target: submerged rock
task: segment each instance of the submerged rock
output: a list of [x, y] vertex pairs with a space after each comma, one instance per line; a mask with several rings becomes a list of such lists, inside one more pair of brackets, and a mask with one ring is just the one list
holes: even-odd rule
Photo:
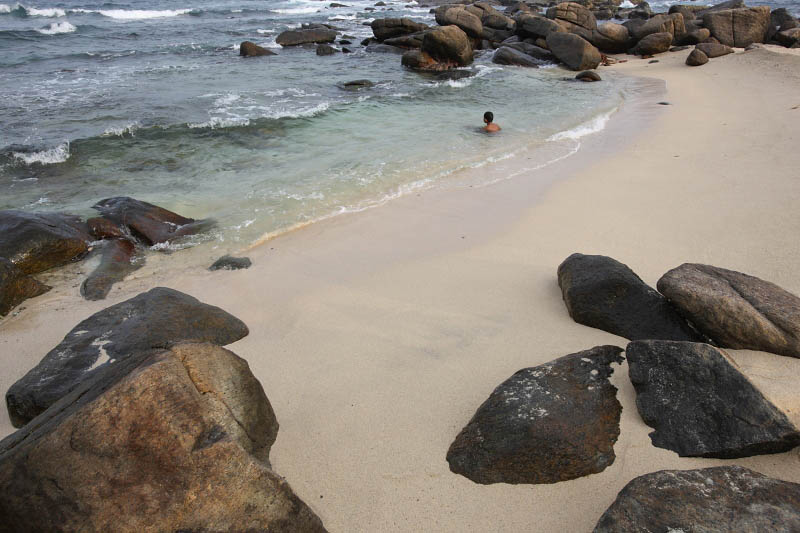
[[375, 84], [371, 81], [366, 79], [360, 79], [358, 80], [353, 80], [346, 82], [344, 82], [341, 86], [342, 89], [350, 91], [356, 91], [362, 89], [374, 87]]
[[611, 363], [620, 363], [623, 359], [619, 355], [622, 349], [615, 346], [599, 346], [585, 351], [565, 356], [540, 366], [520, 370], [496, 388], [454, 440], [446, 455], [451, 470], [481, 484], [502, 483], [555, 483], [600, 472], [613, 463], [615, 458], [613, 447], [618, 437], [621, 406], [616, 397], [616, 388], [607, 380], [612, 373]]
[[168, 349], [127, 355], [83, 383], [25, 427], [0, 442], [0, 530], [16, 532], [65, 531], [271, 531], [306, 533], [325, 531], [319, 518], [294, 494], [287, 482], [270, 468], [269, 453], [279, 426], [266, 395], [245, 361], [229, 351], [210, 344], [183, 344]]
[[251, 260], [246, 257], [234, 257], [229, 255], [225, 255], [216, 260], [209, 268], [209, 270], [214, 271], [222, 269], [230, 270], [248, 269], [252, 264]]
[[12, 263], [4, 258], [0, 257], [0, 317], [4, 316], [9, 313], [12, 309], [27, 299], [41, 295], [50, 290], [50, 287], [39, 282], [30, 276], [24, 273]]
[[331, 43], [335, 41], [337, 34], [335, 30], [324, 28], [307, 28], [309, 29], [287, 30], [279, 34], [275, 42], [283, 47], [300, 45], [305, 44]]
[[735, 368], [723, 353], [710, 345], [699, 343], [647, 340], [630, 342], [626, 350], [630, 378], [636, 391], [636, 404], [643, 421], [656, 430], [650, 434], [653, 445], [674, 451], [681, 456], [727, 458], [735, 458], [788, 451], [800, 444], [800, 433], [784, 414], [762, 395], [760, 391]]
[[0, 255], [13, 263], [25, 274], [33, 274], [66, 264], [82, 257], [88, 252], [88, 243], [91, 239], [85, 224], [76, 216], [60, 213], [35, 213], [16, 210], [0, 211]]
[[276, 55], [275, 53], [252, 42], [248, 41], [245, 41], [240, 44], [240, 56], [247, 57], [267, 56]]
[[675, 532], [679, 531], [713, 533], [746, 532], [759, 532], [790, 533], [800, 531], [800, 484], [774, 479], [740, 466], [721, 466], [694, 470], [663, 470], [637, 477], [627, 484], [618, 495], [615, 501], [602, 516], [593, 533]]
[[217, 307], [205, 304], [188, 295], [169, 288], [158, 287], [98, 312], [80, 323], [28, 373], [10, 387], [5, 397], [12, 425], [21, 427], [74, 389], [82, 382], [108, 366], [140, 352], [184, 341], [211, 343], [224, 346], [248, 335], [248, 329], [243, 322]]
[[107, 242], [103, 247], [100, 264], [81, 285], [81, 294], [88, 300], [100, 300], [106, 297], [115, 283], [121, 281], [129, 274], [142, 266], [143, 260], [135, 261], [136, 245], [128, 239], [115, 239]]

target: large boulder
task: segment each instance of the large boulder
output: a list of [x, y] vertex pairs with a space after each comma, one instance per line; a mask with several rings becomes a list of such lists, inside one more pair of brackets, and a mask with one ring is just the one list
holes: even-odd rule
[[672, 14], [659, 14], [650, 19], [643, 24], [637, 26], [632, 34], [634, 39], [639, 40], [651, 34], [666, 32], [671, 34], [675, 40], [679, 40], [686, 32], [686, 28], [683, 17], [680, 13], [674, 13]]
[[575, 253], [569, 256], [558, 268], [557, 275], [564, 302], [571, 317], [580, 324], [601, 329], [632, 340], [643, 339], [654, 339], [694, 341], [700, 338], [664, 297], [642, 281], [628, 266], [610, 257]]
[[673, 38], [672, 34], [668, 32], [661, 32], [648, 35], [639, 41], [632, 50], [633, 55], [638, 55], [647, 56], [667, 52], [672, 44]]
[[765, 41], [771, 41], [777, 32], [799, 27], [798, 26], [798, 21], [784, 8], [779, 8], [772, 11], [770, 15], [770, 22], [768, 31], [766, 36]]
[[675, 451], [679, 456], [730, 458], [785, 452], [800, 444], [800, 433], [783, 412], [778, 409], [748, 380], [729, 361], [725, 353], [707, 344], [673, 341], [642, 340], [631, 342], [626, 349], [630, 379], [636, 391], [636, 406], [645, 423], [656, 430], [650, 434], [653, 445]]
[[711, 35], [709, 30], [705, 28], [697, 28], [695, 29], [688, 30], [685, 34], [681, 36], [677, 43], [681, 45], [693, 45], [707, 41]]
[[33, 274], [66, 264], [82, 257], [88, 252], [88, 243], [91, 239], [86, 226], [78, 217], [61, 213], [35, 213], [16, 210], [0, 210], [0, 255], [13, 263], [25, 274]]
[[169, 288], [158, 287], [98, 312], [80, 323], [28, 373], [10, 387], [6, 395], [6, 400], [10, 418], [15, 427], [21, 427], [74, 389], [83, 381], [134, 354], [184, 341], [212, 343], [218, 345], [227, 345], [248, 335], [248, 329], [243, 322], [217, 307], [205, 304], [188, 295]]
[[429, 28], [426, 24], [419, 23], [407, 18], [384, 18], [372, 20], [371, 28], [375, 37], [378, 41], [383, 41], [387, 39], [420, 32]]
[[657, 288], [700, 331], [725, 348], [760, 350], [793, 357], [800, 357], [800, 298], [771, 283], [749, 275], [713, 266], [698, 264], [684, 264], [666, 273], [658, 282]]
[[539, 68], [539, 63], [531, 56], [517, 49], [507, 46], [502, 46], [495, 51], [492, 60], [495, 64], [521, 66], [536, 68]]
[[713, 43], [700, 43], [696, 45], [695, 49], [699, 50], [705, 54], [709, 58], [714, 58], [723, 56], [729, 54], [734, 53], [733, 49], [725, 45], [718, 43]]
[[622, 363], [621, 349], [614, 346], [599, 346], [585, 351], [565, 356], [540, 366], [520, 370], [496, 388], [454, 440], [446, 454], [451, 470], [481, 484], [502, 483], [555, 483], [600, 472], [613, 463], [615, 456], [613, 447], [618, 437], [621, 406], [616, 398], [616, 388], [607, 380], [613, 372], [611, 363]]
[[5, 258], [0, 257], [0, 317], [4, 316], [9, 313], [12, 309], [27, 299], [38, 296], [50, 290], [50, 287], [39, 282], [30, 276], [21, 271], [18, 267]]
[[567, 32], [579, 35], [585, 39], [590, 40], [593, 32], [597, 29], [596, 19], [590, 10], [581, 4], [574, 2], [562, 2], [553, 7], [549, 8], [546, 13], [547, 17], [554, 20], [563, 27]]
[[197, 220], [182, 216], [155, 205], [128, 197], [115, 197], [102, 200], [92, 207], [98, 211], [107, 219], [121, 226], [125, 227], [135, 236], [150, 245], [164, 243], [182, 237], [202, 232], [207, 230], [215, 225], [215, 221], [211, 219]]
[[270, 50], [257, 45], [254, 43], [249, 41], [245, 41], [240, 44], [240, 56], [247, 57], [270, 56], [276, 54]]
[[687, 56], [686, 63], [689, 66], [701, 66], [709, 62], [708, 56], [699, 49], [696, 48]]
[[415, 33], [403, 35], [386, 39], [383, 41], [383, 45], [387, 45], [399, 47], [407, 49], [417, 49], [421, 48], [425, 32], [424, 31]]
[[514, 30], [516, 24], [513, 18], [507, 16], [493, 7], [493, 6], [486, 2], [477, 2], [467, 6], [466, 9], [480, 18], [483, 26], [499, 30]]
[[183, 344], [124, 358], [83, 383], [25, 427], [0, 442], [0, 531], [20, 533], [51, 531], [246, 531], [319, 532], [325, 531], [319, 518], [294, 494], [287, 482], [270, 468], [269, 453], [278, 431], [278, 423], [263, 389], [243, 358], [212, 344]]
[[81, 294], [88, 300], [98, 300], [105, 299], [114, 284], [122, 280], [129, 274], [143, 265], [143, 258], [135, 259], [136, 247], [132, 241], [127, 239], [115, 239], [106, 242], [103, 246], [100, 264], [96, 268], [81, 285]]
[[703, 17], [704, 26], [710, 30], [712, 36], [721, 43], [733, 47], [744, 48], [753, 43], [761, 43], [765, 42], [770, 23], [770, 8], [765, 6], [747, 8], [713, 11], [706, 13]]
[[548, 47], [558, 60], [565, 64], [570, 70], [579, 71], [597, 68], [602, 59], [600, 52], [590, 43], [576, 34], [552, 32], [547, 36], [546, 41]]
[[438, 63], [450, 67], [466, 66], [472, 63], [473, 59], [473, 51], [472, 46], [465, 32], [456, 26], [450, 25], [431, 30], [425, 34], [421, 50], [426, 53]]
[[546, 38], [549, 33], [554, 32], [565, 32], [566, 30], [555, 21], [539, 15], [533, 15], [529, 13], [523, 13], [515, 16], [516, 26], [516, 31], [519, 36], [523, 38]]
[[451, 6], [447, 4], [436, 10], [435, 17], [437, 23], [441, 26], [453, 25], [458, 27], [462, 30], [469, 36], [475, 38], [482, 38], [483, 26], [480, 17], [470, 12], [462, 5]]
[[605, 22], [598, 25], [597, 29], [593, 32], [591, 41], [593, 45], [603, 52], [614, 53], [620, 53], [629, 50], [630, 35], [628, 30], [625, 26], [611, 22]]
[[529, 43], [527, 42], [511, 42], [502, 46], [505, 47], [509, 47], [534, 58], [544, 61], [556, 61], [555, 57], [551, 51]]
[[276, 39], [276, 43], [283, 47], [307, 44], [331, 43], [335, 41], [337, 34], [335, 30], [324, 28], [311, 28], [307, 29], [287, 30], [279, 34]]
[[800, 531], [800, 484], [774, 479], [740, 466], [720, 466], [694, 470], [662, 470], [635, 478], [622, 489], [614, 502], [602, 516], [594, 529], [594, 533], [690, 532], [716, 533], [755, 532], [790, 533]]
[[800, 43], [800, 27], [794, 28], [780, 31], [774, 35], [775, 40], [785, 47], [793, 47]]

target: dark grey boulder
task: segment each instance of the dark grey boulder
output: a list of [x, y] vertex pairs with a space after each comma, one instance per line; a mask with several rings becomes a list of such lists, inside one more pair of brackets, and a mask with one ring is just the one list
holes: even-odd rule
[[12, 309], [27, 299], [38, 296], [50, 290], [50, 287], [39, 282], [30, 276], [24, 273], [12, 263], [4, 258], [0, 257], [0, 317], [4, 316], [9, 313]]
[[0, 255], [13, 263], [25, 274], [33, 274], [66, 264], [82, 257], [88, 252], [88, 243], [91, 239], [88, 232], [88, 227], [76, 216], [60, 213], [36, 213], [14, 210], [0, 211]]
[[800, 444], [800, 433], [783, 412], [778, 409], [748, 380], [730, 363], [724, 353], [707, 344], [675, 341], [642, 340], [631, 342], [626, 349], [630, 378], [636, 391], [637, 408], [645, 423], [656, 430], [650, 434], [653, 445], [674, 451], [680, 456], [730, 458], [785, 452]]
[[381, 41], [398, 36], [416, 33], [429, 29], [426, 24], [419, 23], [407, 18], [381, 18], [373, 20], [370, 26], [377, 41]]
[[452, 471], [480, 484], [505, 483], [555, 483], [600, 472], [613, 463], [615, 456], [613, 447], [618, 437], [621, 406], [616, 397], [616, 388], [607, 380], [613, 372], [611, 363], [622, 363], [621, 349], [615, 346], [599, 346], [585, 351], [565, 356], [540, 366], [520, 370], [496, 388], [454, 440], [449, 449], [446, 457]]
[[532, 57], [516, 49], [506, 46], [502, 46], [495, 51], [492, 60], [496, 64], [528, 67], [537, 68], [541, 65]]
[[594, 529], [594, 533], [690, 532], [716, 533], [751, 532], [793, 533], [800, 531], [800, 484], [774, 479], [740, 466], [720, 466], [694, 470], [662, 470], [635, 478], [622, 489], [614, 502], [602, 516]]
[[783, 30], [779, 32], [774, 35], [775, 40], [782, 45], [788, 48], [796, 47], [800, 41], [800, 28], [793, 28], [791, 29]]
[[729, 54], [734, 53], [733, 49], [725, 45], [718, 43], [698, 43], [695, 48], [703, 53], [710, 59], [723, 56]]
[[695, 341], [701, 339], [664, 297], [646, 284], [630, 268], [610, 257], [575, 253], [568, 257], [558, 268], [558, 281], [566, 307], [573, 320], [586, 326], [598, 328], [629, 339], [658, 339]]
[[249, 268], [252, 264], [251, 260], [246, 257], [234, 257], [229, 255], [225, 255], [216, 260], [209, 268], [209, 270], [214, 271], [223, 269], [226, 270], [236, 270]]
[[720, 346], [728, 348], [760, 350], [793, 357], [800, 357], [800, 298], [770, 282], [738, 272], [708, 265], [696, 264], [684, 264], [668, 272], [658, 281], [657, 288], [699, 330]]
[[400, 47], [377, 43], [373, 43], [366, 46], [365, 51], [371, 53], [378, 53], [403, 54], [407, 51], [405, 49]]
[[646, 56], [667, 52], [672, 44], [673, 38], [672, 34], [668, 32], [661, 32], [647, 35], [638, 42], [632, 51], [632, 54]]
[[570, 33], [562, 33], [554, 32], [547, 35], [546, 42], [548, 47], [558, 60], [563, 63], [572, 70], [579, 71], [597, 68], [602, 59], [600, 52], [590, 43], [581, 37]]
[[300, 45], [305, 44], [331, 43], [335, 41], [337, 35], [337, 31], [326, 28], [310, 28], [306, 29], [288, 30], [280, 33], [276, 39], [276, 42], [283, 47]]
[[252, 42], [248, 41], [243, 41], [240, 46], [240, 56], [247, 57], [269, 56], [276, 55], [275, 53]]
[[709, 62], [708, 56], [699, 49], [696, 48], [687, 56], [686, 63], [689, 66], [701, 66]]
[[555, 21], [545, 17], [528, 13], [522, 13], [515, 16], [516, 26], [516, 31], [517, 35], [523, 38], [546, 38], [551, 32], [565, 32], [565, 30]]
[[769, 28], [765, 40], [767, 42], [773, 39], [776, 33], [780, 31], [791, 29], [798, 27], [798, 21], [784, 8], [773, 9], [770, 15], [770, 19]]
[[28, 373], [10, 387], [6, 395], [7, 406], [12, 424], [16, 427], [21, 427], [68, 393], [80, 383], [108, 366], [140, 352], [181, 342], [207, 342], [222, 346], [239, 340], [248, 334], [247, 326], [240, 320], [217, 307], [205, 304], [188, 295], [169, 288], [159, 287], [98, 312], [80, 323]]
[[327, 44], [318, 44], [316, 48], [316, 56], [323, 56], [334, 55], [340, 51], [334, 47]]
[[130, 239], [115, 239], [106, 242], [102, 249], [101, 263], [88, 277], [81, 285], [81, 294], [88, 300], [98, 300], [105, 299], [114, 284], [124, 279], [127, 275], [141, 267], [144, 263], [144, 257], [135, 258], [136, 246]]

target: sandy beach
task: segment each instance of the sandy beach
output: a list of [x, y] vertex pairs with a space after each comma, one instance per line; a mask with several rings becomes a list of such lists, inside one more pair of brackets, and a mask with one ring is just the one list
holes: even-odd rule
[[[493, 389], [516, 371], [601, 344], [626, 345], [627, 340], [571, 321], [556, 282], [556, 268], [570, 253], [606, 254], [628, 265], [653, 287], [662, 273], [684, 262], [705, 263], [753, 274], [800, 295], [800, 215], [800, 150], [800, 51], [760, 49], [717, 58], [700, 68], [685, 67], [686, 51], [659, 55], [656, 64], [639, 58], [601, 69], [644, 78], [641, 97], [621, 108], [602, 133], [586, 137], [578, 154], [551, 166], [483, 187], [462, 186], [413, 194], [377, 208], [324, 221], [243, 252], [254, 261], [250, 270], [212, 273], [196, 266], [166, 280], [158, 274], [158, 258], [117, 286], [106, 301], [83, 301], [74, 281], [26, 303], [23, 311], [0, 322], [0, 388], [4, 391], [31, 368], [79, 322], [99, 310], [156, 286], [173, 287], [245, 320], [251, 335], [228, 347], [247, 361], [263, 386], [281, 425], [271, 456], [273, 466], [332, 531], [589, 531], [623, 486], [633, 478], [652, 471], [736, 464], [785, 480], [800, 482], [800, 452], [727, 460], [681, 458], [671, 451], [653, 447], [637, 410], [625, 363], [616, 368], [613, 378], [623, 410], [615, 463], [602, 473], [551, 485], [479, 485], [450, 472], [445, 457], [449, 444]], [[800, 360], [752, 351], [729, 351], [746, 375], [799, 425], [800, 401], [795, 392]], [[525, 155], [481, 170], [498, 177], [526, 166]], [[0, 414], [0, 438], [14, 431], [4, 409]]]

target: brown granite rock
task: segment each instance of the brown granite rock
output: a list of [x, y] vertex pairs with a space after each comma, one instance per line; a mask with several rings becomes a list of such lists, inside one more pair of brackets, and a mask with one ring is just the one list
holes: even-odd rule
[[770, 20], [770, 8], [766, 6], [714, 11], [707, 13], [703, 16], [704, 26], [710, 30], [712, 36], [722, 43], [728, 46], [744, 48], [753, 43], [763, 43], [769, 30]]
[[91, 239], [87, 227], [78, 217], [62, 213], [37, 213], [14, 210], [0, 211], [0, 255], [13, 263], [25, 274], [33, 274], [66, 264], [82, 257], [88, 252], [88, 243]]
[[12, 263], [4, 258], [0, 258], [0, 317], [4, 316], [9, 313], [12, 309], [27, 299], [38, 296], [50, 290], [50, 287], [39, 282], [30, 276], [24, 273]]
[[138, 261], [134, 259], [136, 248], [135, 244], [130, 239], [114, 239], [106, 242], [103, 246], [100, 265], [93, 271], [81, 285], [81, 295], [88, 300], [98, 300], [105, 299], [114, 284], [122, 280], [129, 274], [143, 265], [143, 257]]

